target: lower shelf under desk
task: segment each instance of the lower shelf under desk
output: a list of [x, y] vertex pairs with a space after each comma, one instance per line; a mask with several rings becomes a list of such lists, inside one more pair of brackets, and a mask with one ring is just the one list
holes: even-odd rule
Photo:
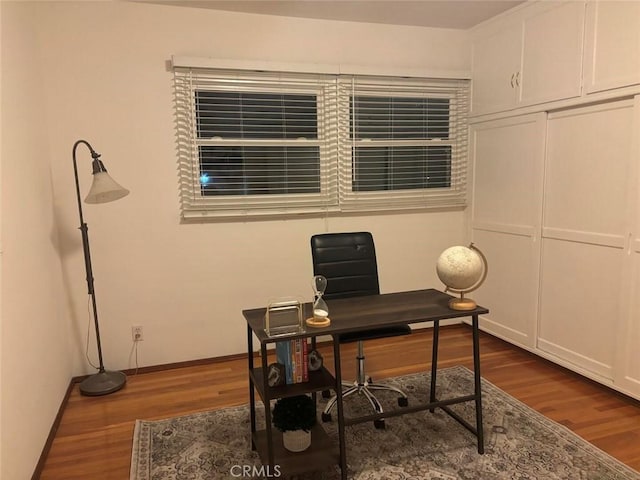
[[[336, 381], [334, 376], [323, 366], [320, 370], [309, 372], [309, 380], [304, 382], [273, 387], [269, 387], [269, 398], [273, 399], [324, 390], [332, 389], [336, 389]], [[256, 367], [250, 373], [251, 379], [261, 398], [264, 400], [265, 396], [265, 386], [264, 373], [262, 367]]]
[[[316, 424], [311, 431], [311, 446], [303, 452], [291, 452], [285, 449], [283, 445], [282, 432], [273, 428], [273, 442], [274, 463], [279, 466], [283, 475], [293, 475], [305, 472], [324, 469], [334, 465], [340, 465], [340, 457], [338, 445], [330, 439], [320, 424]], [[260, 430], [253, 433], [253, 442], [263, 464], [268, 466], [268, 448], [266, 430]]]

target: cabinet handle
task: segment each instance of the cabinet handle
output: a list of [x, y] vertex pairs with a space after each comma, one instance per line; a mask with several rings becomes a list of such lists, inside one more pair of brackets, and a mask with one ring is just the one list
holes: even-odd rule
[[514, 82], [515, 74], [512, 74], [510, 82], [512, 88], [514, 88]]
[[515, 78], [515, 80], [516, 86], [520, 86], [520, 72], [517, 72]]

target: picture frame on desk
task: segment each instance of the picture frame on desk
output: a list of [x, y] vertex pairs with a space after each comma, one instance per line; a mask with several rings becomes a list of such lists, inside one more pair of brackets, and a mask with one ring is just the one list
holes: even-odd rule
[[264, 323], [264, 330], [267, 336], [272, 337], [281, 337], [299, 334], [305, 332], [303, 320], [304, 314], [304, 304], [300, 299], [287, 297], [274, 300], [270, 300], [265, 312]]

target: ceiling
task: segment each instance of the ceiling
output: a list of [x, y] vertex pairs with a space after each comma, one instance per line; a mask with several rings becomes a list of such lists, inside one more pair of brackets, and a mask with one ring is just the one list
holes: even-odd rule
[[149, 3], [250, 13], [320, 19], [443, 28], [468, 29], [504, 11], [524, 2], [524, 0], [374, 0], [137, 0]]

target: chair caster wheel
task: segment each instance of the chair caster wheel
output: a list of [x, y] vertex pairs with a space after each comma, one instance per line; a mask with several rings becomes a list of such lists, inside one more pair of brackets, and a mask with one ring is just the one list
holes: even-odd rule
[[322, 412], [321, 416], [322, 422], [327, 423], [327, 422], [331, 422], [332, 418], [331, 419], [331, 414], [329, 413]]
[[376, 419], [378, 420], [374, 420], [374, 427], [377, 429], [385, 429], [385, 420], [383, 419]]
[[408, 398], [406, 397], [399, 397], [398, 400], [398, 405], [401, 407], [407, 407], [408, 405]]
[[323, 390], [322, 392], [322, 396], [324, 399], [328, 399], [331, 398], [331, 391], [329, 390]]

